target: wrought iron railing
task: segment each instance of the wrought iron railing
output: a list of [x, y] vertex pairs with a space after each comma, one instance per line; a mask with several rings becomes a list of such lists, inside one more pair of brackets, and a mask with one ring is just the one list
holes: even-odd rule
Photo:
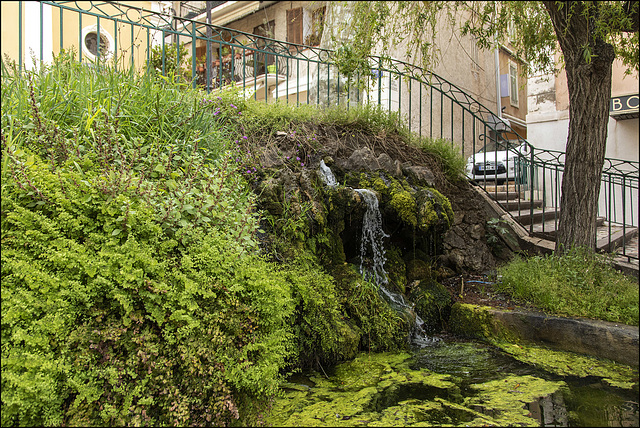
[[[338, 52], [290, 43], [116, 2], [41, 1], [34, 12], [33, 2], [13, 2], [17, 16], [17, 36], [11, 41], [3, 41], [3, 55], [10, 51], [20, 68], [27, 67], [29, 54], [27, 33], [40, 35], [38, 41], [29, 46], [36, 53], [35, 60], [46, 61], [48, 45], [54, 53], [74, 46], [79, 61], [112, 59], [117, 66], [134, 67], [141, 71], [154, 67], [164, 74], [173, 74], [206, 91], [233, 85], [249, 97], [267, 102], [279, 100], [287, 103], [350, 106], [368, 103], [396, 112], [411, 131], [424, 136], [449, 140], [465, 159], [479, 153], [479, 162], [470, 163], [469, 172], [481, 173], [474, 180], [533, 234], [551, 235], [557, 226], [560, 188], [564, 166], [564, 152], [536, 149], [492, 112], [462, 89], [438, 75], [405, 62], [373, 56], [368, 58], [369, 71], [346, 74], [336, 66]], [[626, 231], [638, 229], [638, 162], [607, 159], [603, 171], [599, 215], [605, 217], [610, 245], [614, 230], [622, 229], [624, 236], [620, 253], [630, 259], [638, 260], [638, 253], [626, 249]], [[491, 180], [498, 182], [498, 168], [504, 168], [504, 179], [510, 184], [501, 193]], [[477, 169], [492, 164], [495, 170]], [[541, 216], [540, 221], [534, 226], [533, 216]], [[497, 159], [500, 152], [504, 153], [503, 159]]]

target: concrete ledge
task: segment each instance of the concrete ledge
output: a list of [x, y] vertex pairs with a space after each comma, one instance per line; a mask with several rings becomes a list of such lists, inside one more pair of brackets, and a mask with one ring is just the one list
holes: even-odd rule
[[501, 339], [510, 341], [543, 345], [555, 350], [569, 351], [601, 358], [606, 358], [621, 363], [637, 367], [639, 366], [639, 327], [586, 319], [557, 317], [544, 314], [519, 310], [507, 311], [484, 306], [455, 303], [452, 308], [449, 324], [451, 332], [458, 335], [483, 339]]

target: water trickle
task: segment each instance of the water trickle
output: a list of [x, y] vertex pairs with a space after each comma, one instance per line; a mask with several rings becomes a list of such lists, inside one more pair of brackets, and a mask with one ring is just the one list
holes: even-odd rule
[[[355, 189], [363, 198], [367, 206], [363, 221], [360, 257], [360, 273], [367, 279], [373, 277], [375, 284], [379, 285], [388, 283], [387, 273], [384, 269], [384, 265], [386, 261], [383, 239], [389, 236], [382, 230], [382, 220], [378, 205], [378, 200], [376, 194], [372, 191], [368, 189]], [[370, 273], [365, 270], [364, 262], [369, 254], [373, 262]]]
[[411, 334], [409, 339], [412, 344], [420, 348], [432, 344], [439, 339], [431, 337], [425, 332], [424, 327], [423, 327], [425, 323], [415, 311], [415, 303], [407, 302], [402, 294], [392, 292], [380, 284], [379, 289], [389, 304], [396, 310], [407, 314], [410, 318], [412, 322], [412, 327]]
[[[424, 322], [414, 310], [414, 304], [407, 302], [402, 294], [392, 292], [384, 286], [388, 281], [387, 273], [384, 268], [386, 260], [383, 239], [389, 237], [382, 229], [382, 219], [376, 194], [368, 189], [354, 189], [354, 191], [361, 195], [367, 207], [364, 215], [360, 251], [360, 272], [364, 278], [372, 280], [378, 287], [379, 291], [385, 299], [395, 310], [407, 314], [413, 325], [410, 340], [416, 346], [423, 347], [436, 341], [427, 335], [423, 328]], [[320, 164], [321, 177], [327, 186], [334, 187], [339, 185], [330, 168], [321, 159]], [[372, 260], [372, 266], [366, 268], [364, 260]]]
[[327, 186], [332, 187], [334, 187], [338, 185], [338, 183], [334, 175], [329, 167], [325, 164], [323, 160], [321, 160], [320, 163], [320, 167], [321, 177]]

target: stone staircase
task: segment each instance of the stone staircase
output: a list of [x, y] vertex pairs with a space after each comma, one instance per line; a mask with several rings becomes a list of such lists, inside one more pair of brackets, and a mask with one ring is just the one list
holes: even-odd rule
[[[520, 239], [535, 248], [536, 252], [549, 253], [554, 250], [559, 217], [559, 208], [544, 206], [541, 200], [528, 201], [524, 199], [524, 193], [512, 181], [500, 185], [488, 184], [484, 186], [474, 186], [491, 204], [498, 217], [509, 222]], [[604, 252], [614, 252], [624, 247], [625, 254], [635, 257], [630, 259], [624, 256], [616, 256], [616, 262], [625, 270], [629, 270], [638, 277], [638, 228], [634, 227], [609, 224], [604, 217], [598, 217], [597, 222], [597, 250]]]

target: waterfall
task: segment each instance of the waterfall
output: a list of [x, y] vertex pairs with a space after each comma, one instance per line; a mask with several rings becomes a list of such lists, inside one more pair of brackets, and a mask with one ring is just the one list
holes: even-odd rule
[[377, 285], [384, 284], [388, 282], [386, 271], [384, 269], [384, 263], [386, 262], [385, 251], [382, 240], [387, 237], [382, 228], [382, 220], [378, 205], [378, 200], [376, 195], [373, 191], [366, 189], [355, 189], [363, 198], [368, 208], [364, 214], [360, 252], [360, 273], [367, 278], [364, 266], [364, 261], [367, 255], [369, 249], [373, 260], [372, 273], [374, 281]]
[[[365, 279], [372, 279], [385, 300], [396, 310], [409, 315], [410, 319], [413, 319], [410, 341], [417, 346], [422, 347], [434, 342], [435, 339], [428, 337], [423, 328], [424, 322], [414, 310], [414, 304], [407, 302], [402, 294], [392, 292], [383, 285], [388, 283], [387, 273], [384, 268], [386, 260], [383, 239], [389, 237], [382, 229], [382, 219], [376, 194], [368, 189], [354, 189], [354, 191], [361, 195], [367, 207], [363, 219], [362, 234], [360, 250], [360, 272]], [[322, 160], [320, 166], [321, 176], [327, 186], [334, 187], [338, 184], [331, 170]], [[364, 263], [369, 254], [373, 263], [372, 269], [366, 269]]]
[[367, 251], [370, 247], [373, 260], [372, 275], [376, 285], [389, 304], [396, 310], [407, 314], [414, 319], [410, 339], [413, 344], [422, 347], [431, 343], [435, 340], [430, 338], [423, 329], [424, 322], [414, 310], [414, 304], [407, 302], [402, 294], [392, 292], [383, 285], [388, 284], [387, 273], [383, 268], [386, 261], [383, 239], [389, 236], [383, 231], [381, 214], [379, 210], [377, 196], [373, 191], [366, 189], [355, 189], [363, 198], [367, 206], [363, 221], [360, 259], [361, 257], [360, 272], [367, 280], [366, 273], [363, 262], [367, 255]]
[[321, 160], [320, 165], [321, 177], [327, 186], [331, 187], [335, 187], [338, 183], [334, 175], [329, 167], [325, 164], [323, 160]]

